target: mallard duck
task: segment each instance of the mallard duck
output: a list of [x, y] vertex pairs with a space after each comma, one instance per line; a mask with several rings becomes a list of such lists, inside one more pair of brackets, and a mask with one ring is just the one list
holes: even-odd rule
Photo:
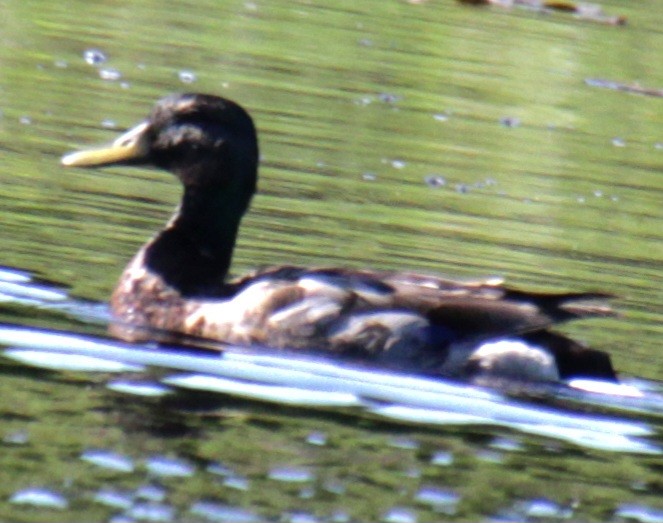
[[608, 296], [597, 293], [570, 293], [550, 294], [526, 292], [506, 287], [501, 280], [460, 281], [413, 273], [287, 266], [264, 269], [232, 281], [227, 278], [240, 222], [256, 190], [258, 163], [257, 133], [251, 117], [240, 105], [218, 96], [199, 94], [175, 94], [158, 101], [148, 118], [105, 147], [71, 153], [61, 158], [64, 166], [152, 165], [175, 174], [185, 188], [179, 207], [164, 229], [140, 249], [123, 273], [111, 299], [111, 310], [121, 326], [120, 336], [133, 341], [153, 329], [193, 337], [255, 347], [320, 352], [419, 373], [465, 378], [492, 376], [522, 380], [558, 381], [579, 377], [616, 381], [609, 356], [547, 329], [553, 325], [571, 319], [612, 314], [608, 306], [588, 302]]

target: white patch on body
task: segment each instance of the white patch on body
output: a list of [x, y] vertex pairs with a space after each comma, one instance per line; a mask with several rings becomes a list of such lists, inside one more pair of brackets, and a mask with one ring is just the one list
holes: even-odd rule
[[500, 341], [484, 343], [475, 350], [468, 359], [468, 363], [473, 362], [480, 370], [480, 374], [525, 380], [548, 381], [558, 381], [560, 378], [555, 359], [553, 355], [542, 347], [534, 346], [518, 340], [500, 340]]

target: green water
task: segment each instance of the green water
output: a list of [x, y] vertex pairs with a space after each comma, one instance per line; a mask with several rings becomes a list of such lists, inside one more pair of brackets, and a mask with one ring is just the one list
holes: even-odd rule
[[[179, 187], [163, 173], [137, 169], [65, 170], [58, 165], [61, 154], [85, 144], [108, 140], [146, 115], [154, 100], [172, 91], [203, 91], [231, 97], [250, 109], [260, 132], [262, 157], [260, 190], [244, 223], [232, 270], [236, 274], [264, 264], [303, 264], [404, 269], [468, 277], [498, 275], [525, 289], [600, 290], [614, 293], [622, 318], [581, 323], [565, 328], [577, 338], [609, 351], [623, 375], [662, 380], [663, 252], [663, 99], [587, 86], [586, 78], [602, 78], [663, 88], [663, 11], [657, 1], [601, 3], [608, 13], [629, 16], [624, 28], [516, 9], [478, 9], [443, 0], [414, 5], [404, 1], [112, 2], [48, 2], [0, 0], [3, 16], [0, 26], [0, 186], [2, 246], [0, 265], [17, 267], [69, 287], [75, 297], [106, 301], [127, 259], [166, 220], [178, 199]], [[553, 467], [540, 441], [496, 464], [475, 456], [488, 440], [488, 433], [410, 430], [351, 419], [232, 403], [216, 418], [174, 420], [188, 430], [164, 439], [158, 414], [148, 421], [137, 407], [125, 409], [88, 378], [31, 372], [1, 363], [4, 433], [29, 428], [31, 444], [7, 450], [0, 490], [0, 514], [6, 520], [70, 520], [73, 514], [104, 520], [111, 512], [86, 500], [75, 503], [66, 514], [18, 509], [5, 502], [16, 489], [33, 484], [84, 490], [99, 479], [76, 459], [86, 447], [111, 448], [137, 456], [156, 451], [207, 460], [223, 454], [259, 485], [247, 492], [217, 492], [200, 477], [181, 485], [174, 496], [180, 505], [193, 496], [226, 496], [229, 503], [257, 507], [268, 517], [302, 505], [322, 516], [336, 506], [347, 506], [353, 517], [373, 521], [420, 484], [433, 482], [458, 488], [463, 494], [457, 518], [491, 514], [518, 499], [546, 496], [562, 504], [579, 498], [582, 517], [607, 518], [621, 501], [661, 506], [654, 489], [633, 490], [633, 483], [654, 484], [657, 469], [649, 459], [566, 453]], [[330, 477], [346, 477], [351, 485], [343, 496], [301, 501], [296, 488], [272, 491], [264, 473], [274, 461], [312, 463]], [[3, 321], [98, 334], [104, 331], [25, 307], [0, 307]], [[318, 426], [330, 434], [331, 447], [313, 452], [301, 439]], [[431, 451], [440, 448], [456, 453], [456, 466], [444, 470], [427, 465]], [[387, 444], [394, 430], [421, 442], [418, 451], [395, 449]], [[100, 48], [110, 59], [94, 67], [83, 60], [84, 50]], [[117, 68], [120, 80], [101, 80], [102, 68]], [[446, 184], [431, 188], [424, 180], [431, 175], [443, 177]], [[193, 72], [196, 81], [184, 84], [179, 73]], [[422, 522], [434, 519], [430, 510], [419, 507]], [[406, 476], [412, 466], [421, 468], [421, 477]], [[127, 489], [136, 478], [118, 478]]]

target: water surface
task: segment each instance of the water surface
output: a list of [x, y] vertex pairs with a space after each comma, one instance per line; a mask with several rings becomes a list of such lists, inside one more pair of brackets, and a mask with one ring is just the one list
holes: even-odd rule
[[[22, 295], [6, 290], [0, 313], [2, 323], [101, 341], [105, 335], [105, 302], [128, 258], [169, 216], [180, 190], [169, 176], [148, 169], [64, 170], [58, 165], [61, 154], [85, 144], [106, 141], [145, 116], [154, 100], [172, 91], [204, 91], [231, 97], [250, 109], [260, 131], [262, 156], [260, 190], [243, 225], [233, 267], [235, 275], [264, 264], [317, 264], [414, 270], [465, 277], [504, 276], [511, 284], [538, 290], [602, 290], [614, 293], [622, 318], [583, 322], [563, 328], [580, 340], [609, 351], [625, 379], [652, 395], [661, 392], [663, 209], [661, 99], [593, 86], [590, 77], [662, 88], [663, 14], [655, 0], [634, 3], [602, 2], [605, 12], [628, 16], [627, 26], [616, 27], [520, 9], [474, 8], [451, 2], [240, 2], [47, 3], [4, 1], [0, 63], [0, 191], [3, 247], [0, 265], [26, 271], [27, 286], [63, 295]], [[31, 521], [109, 520], [119, 513], [137, 520], [232, 520], [317, 518], [321, 520], [473, 519], [498, 515], [524, 519], [542, 515], [582, 519], [661, 518], [659, 455], [639, 451], [661, 447], [661, 422], [655, 405], [616, 405], [605, 397], [546, 399], [547, 405], [575, 415], [604, 415], [618, 423], [645, 424], [651, 435], [624, 435], [641, 447], [600, 450], [581, 441], [503, 424], [422, 422], [423, 412], [375, 411], [375, 406], [312, 408], [219, 392], [183, 392], [152, 399], [107, 389], [112, 376], [97, 372], [44, 370], [3, 358], [2, 365], [0, 513], [4, 519]], [[85, 61], [84, 51], [98, 48], [108, 59], [92, 65]], [[161, 386], [170, 374], [159, 368], [150, 375]], [[90, 451], [111, 453], [112, 459], [90, 461]], [[167, 475], [154, 462], [189, 475]], [[107, 464], [133, 462], [130, 473]], [[525, 402], [526, 412], [536, 411], [537, 403]]]

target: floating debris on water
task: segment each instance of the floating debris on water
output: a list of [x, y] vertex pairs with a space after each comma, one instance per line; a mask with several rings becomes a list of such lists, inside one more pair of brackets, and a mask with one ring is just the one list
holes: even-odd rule
[[438, 188], [446, 185], [447, 181], [444, 177], [439, 175], [431, 174], [432, 175], [424, 176], [424, 180], [427, 185], [432, 188]]
[[361, 106], [365, 106], [370, 105], [373, 101], [373, 97], [369, 96], [364, 96], [355, 100], [355, 104]]
[[122, 75], [120, 71], [114, 68], [100, 68], [99, 71], [99, 76], [102, 80], [111, 81], [116, 81], [122, 78]]
[[187, 84], [191, 84], [197, 81], [197, 76], [194, 72], [186, 70], [183, 70], [178, 72], [178, 78], [182, 83]]
[[389, 104], [394, 104], [401, 101], [404, 98], [401, 96], [389, 93], [381, 93], [378, 95], [378, 99], [383, 102]]
[[100, 65], [104, 63], [108, 60], [108, 56], [102, 51], [98, 49], [92, 48], [84, 51], [83, 55], [84, 61], [90, 65], [96, 66]]
[[518, 127], [521, 125], [521, 121], [519, 118], [515, 117], [502, 117], [499, 121], [501, 125], [505, 127], [512, 128]]

